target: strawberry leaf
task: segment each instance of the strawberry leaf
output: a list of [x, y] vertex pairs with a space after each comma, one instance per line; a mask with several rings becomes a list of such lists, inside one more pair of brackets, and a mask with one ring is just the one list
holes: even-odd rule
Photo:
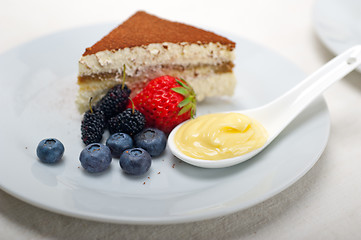
[[189, 93], [185, 88], [181, 87], [175, 87], [177, 88], [172, 88], [172, 90], [182, 95], [183, 96], [188, 96], [189, 94]]
[[192, 104], [189, 104], [185, 106], [179, 111], [178, 115], [181, 115], [187, 112], [192, 108]]
[[[186, 87], [186, 84], [185, 84], [183, 79], [181, 79], [182, 81], [179, 80], [176, 80], [177, 83], [183, 87]], [[182, 81], [183, 81], [183, 82]]]
[[196, 103], [195, 94], [193, 90], [187, 83], [185, 80], [181, 79], [182, 80], [176, 80], [176, 82], [181, 86], [179, 87], [172, 88], [173, 91], [178, 93], [185, 97], [184, 98], [178, 105], [179, 109], [180, 107], [181, 109], [178, 114], [179, 115], [181, 115], [185, 113], [190, 112], [191, 119], [192, 118], [193, 118], [195, 114], [196, 110]]
[[193, 91], [192, 90], [189, 86], [184, 79], [180, 79], [183, 81], [176, 80], [178, 84], [185, 88], [189, 91]]
[[182, 108], [183, 107], [188, 104], [192, 102], [190, 101], [193, 100], [189, 97], [187, 98], [186, 98], [178, 104], [178, 107]]

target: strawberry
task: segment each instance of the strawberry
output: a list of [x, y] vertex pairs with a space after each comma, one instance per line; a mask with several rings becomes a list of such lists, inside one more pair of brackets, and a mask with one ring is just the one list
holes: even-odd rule
[[195, 94], [192, 88], [182, 79], [175, 78], [171, 76], [166, 75], [154, 79], [149, 82], [144, 89], [132, 99], [136, 109], [142, 113], [145, 117], [147, 126], [157, 128], [168, 134], [169, 134], [172, 129], [182, 122], [191, 118], [195, 115], [196, 107], [196, 101]]

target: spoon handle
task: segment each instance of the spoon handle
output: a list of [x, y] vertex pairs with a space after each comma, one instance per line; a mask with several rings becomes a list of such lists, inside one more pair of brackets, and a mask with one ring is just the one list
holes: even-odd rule
[[[276, 131], [281, 131], [285, 125], [287, 125], [302, 111], [314, 100], [326, 90], [331, 85], [342, 78], [355, 69], [361, 64], [361, 45], [356, 45], [331, 60], [293, 88], [287, 92], [265, 106], [263, 107], [268, 109], [267, 112], [272, 114], [267, 116], [274, 116], [272, 120], [268, 118], [267, 122], [271, 122], [269, 127]], [[278, 132], [274, 134], [278, 136]]]

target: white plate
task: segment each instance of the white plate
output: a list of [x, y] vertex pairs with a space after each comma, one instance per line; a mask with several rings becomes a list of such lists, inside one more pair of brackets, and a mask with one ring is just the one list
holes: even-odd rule
[[[109, 170], [101, 174], [88, 174], [81, 168], [78, 158], [83, 147], [80, 137], [80, 125], [81, 117], [76, 110], [74, 103], [76, 90], [77, 61], [84, 49], [110, 30], [115, 25], [101, 25], [69, 30], [32, 41], [0, 55], [0, 74], [2, 113], [0, 120], [0, 144], [1, 148], [0, 169], [0, 187], [8, 193], [33, 205], [58, 213], [86, 219], [120, 223], [147, 224], [163, 224], [196, 221], [224, 215], [247, 208], [267, 199], [282, 191], [304, 175], [315, 163], [323, 151], [328, 139], [330, 120], [325, 102], [321, 97], [303, 113], [263, 152], [251, 160], [230, 168], [222, 169], [203, 169], [186, 164], [173, 157], [168, 151], [162, 156], [154, 160], [149, 173], [141, 177], [132, 177], [125, 175], [119, 167], [118, 160], [114, 159]], [[305, 77], [301, 71], [286, 60], [267, 50], [244, 39], [230, 35], [237, 43], [236, 75], [239, 81], [234, 99], [211, 99], [199, 105], [199, 114], [258, 106], [271, 100], [293, 86]], [[61, 140], [65, 146], [65, 156], [59, 164], [53, 165], [42, 164], [36, 157], [35, 150], [39, 140], [49, 137], [55, 137]]]
[[[361, 44], [361, 0], [317, 0], [314, 6], [313, 13], [313, 22], [316, 32], [320, 39], [329, 50], [336, 55], [341, 53], [351, 47], [355, 45]], [[356, 70], [361, 71], [361, 66]]]

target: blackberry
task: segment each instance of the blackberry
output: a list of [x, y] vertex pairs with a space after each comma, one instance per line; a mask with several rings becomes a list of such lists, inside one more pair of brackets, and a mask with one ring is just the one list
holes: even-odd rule
[[106, 121], [105, 120], [104, 113], [97, 108], [90, 108], [84, 115], [81, 126], [81, 129], [82, 139], [85, 144], [88, 145], [92, 143], [98, 143], [101, 141], [103, 133], [104, 133]]
[[111, 118], [108, 122], [108, 127], [111, 134], [120, 132], [128, 134], [132, 136], [138, 133], [144, 128], [145, 124], [145, 119], [144, 115], [137, 110], [128, 108], [116, 116]]
[[106, 94], [97, 104], [97, 108], [104, 113], [106, 120], [109, 120], [110, 118], [115, 116], [125, 110], [128, 103], [129, 97], [131, 91], [125, 84], [121, 84], [115, 86], [109, 90]]

